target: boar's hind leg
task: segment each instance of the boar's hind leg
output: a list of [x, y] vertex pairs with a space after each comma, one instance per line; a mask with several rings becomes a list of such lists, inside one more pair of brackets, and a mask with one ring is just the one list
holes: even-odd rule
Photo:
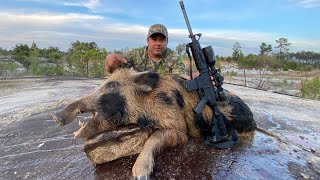
[[163, 150], [164, 148], [169, 147], [175, 146], [180, 144], [184, 144], [187, 142], [188, 138], [186, 134], [176, 130], [172, 129], [160, 129], [152, 134], [145, 144], [133, 167], [132, 172], [135, 179], [138, 179], [149, 178], [154, 166], [154, 154], [159, 151]]
[[60, 111], [53, 113], [50, 114], [55, 122], [60, 126], [66, 125], [67, 124], [71, 122], [76, 118], [79, 113], [83, 113], [89, 111], [88, 107], [80, 100], [72, 103], [67, 106]]

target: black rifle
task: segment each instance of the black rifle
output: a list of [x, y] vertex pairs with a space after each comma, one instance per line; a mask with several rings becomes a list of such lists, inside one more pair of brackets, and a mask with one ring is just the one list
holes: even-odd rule
[[[192, 91], [197, 90], [200, 100], [194, 109], [193, 109], [197, 118], [195, 119], [204, 119], [198, 117], [202, 117], [201, 113], [205, 105], [208, 105], [214, 113], [211, 126], [211, 132], [207, 136], [205, 142], [215, 147], [224, 148], [232, 147], [234, 143], [219, 142], [223, 140], [228, 136], [226, 125], [227, 121], [223, 117], [222, 113], [220, 111], [217, 106], [217, 101], [225, 101], [226, 99], [222, 86], [223, 82], [223, 78], [215, 67], [216, 60], [212, 46], [209, 46], [202, 49], [200, 45], [199, 40], [202, 34], [193, 34], [184, 6], [183, 1], [180, 1], [180, 5], [188, 28], [190, 34], [189, 36], [192, 42], [187, 44], [186, 51], [191, 61], [189, 49], [190, 47], [198, 72], [199, 70], [199, 76], [193, 79], [192, 76], [192, 69], [190, 66], [190, 72], [191, 80], [185, 81], [185, 86], [188, 91]], [[199, 123], [205, 124], [205, 122], [201, 122]], [[195, 39], [197, 35], [199, 38]]]

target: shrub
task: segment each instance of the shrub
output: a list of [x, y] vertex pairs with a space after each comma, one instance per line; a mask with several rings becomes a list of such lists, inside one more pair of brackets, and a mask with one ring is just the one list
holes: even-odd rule
[[303, 97], [308, 98], [319, 100], [320, 100], [320, 77], [318, 77], [312, 80], [307, 82], [302, 90], [302, 93]]

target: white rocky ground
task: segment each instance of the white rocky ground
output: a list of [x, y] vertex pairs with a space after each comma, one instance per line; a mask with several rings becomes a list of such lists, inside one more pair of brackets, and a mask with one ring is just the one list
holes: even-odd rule
[[[253, 142], [249, 143], [240, 142], [238, 146], [231, 150], [208, 150], [205, 146], [192, 143], [182, 149], [175, 149], [166, 152], [156, 160], [155, 177], [167, 179], [171, 177], [184, 179], [192, 176], [201, 178], [246, 179], [320, 179], [320, 102], [239, 86], [224, 84], [224, 88], [235, 93], [245, 101], [251, 109], [257, 122], [258, 126], [280, 136], [285, 142], [281, 143], [268, 135], [258, 132]], [[0, 87], [0, 179], [55, 179], [59, 178], [66, 179], [90, 179], [94, 178], [107, 179], [117, 179], [130, 176], [130, 170], [134, 159], [123, 159], [104, 165], [101, 169], [92, 167], [81, 150], [81, 141], [73, 140], [72, 134], [77, 128], [76, 124], [60, 128], [55, 125], [48, 114], [52, 109], [60, 108], [74, 100], [92, 91], [105, 81], [101, 79], [43, 78], [34, 79], [0, 80]], [[200, 158], [202, 158], [202, 164], [192, 164]], [[200, 153], [206, 149], [206, 156]]]

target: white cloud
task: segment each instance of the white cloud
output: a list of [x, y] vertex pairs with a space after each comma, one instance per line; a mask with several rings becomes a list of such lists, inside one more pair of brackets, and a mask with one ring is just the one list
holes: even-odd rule
[[96, 20], [103, 19], [103, 17], [95, 15], [80, 14], [72, 13], [59, 14], [49, 13], [39, 13], [27, 14], [23, 13], [5, 12], [0, 12], [0, 22], [2, 27], [3, 27], [14, 24], [16, 25], [25, 24], [39, 26], [55, 26], [71, 22], [80, 22], [90, 20]]
[[88, 9], [94, 12], [99, 9], [102, 5], [101, 1], [99, 0], [16, 0], [19, 2], [31, 2], [45, 4], [63, 5], [64, 6], [74, 6], [83, 7]]
[[[65, 43], [66, 39], [71, 40], [75, 40], [78, 38], [88, 38], [85, 33], [80, 33], [77, 31], [84, 31], [89, 24], [93, 24], [105, 19], [100, 16], [94, 15], [85, 14], [67, 13], [33, 13], [29, 14], [25, 13], [9, 12], [0, 12], [0, 46], [5, 47], [9, 49], [18, 43], [24, 43], [29, 44], [33, 41], [37, 42], [41, 42], [44, 47], [50, 46], [56, 44], [54, 43], [60, 41], [67, 45], [71, 42]], [[66, 49], [66, 46], [62, 47]]]
[[[208, 29], [193, 29], [193, 34], [197, 34], [197, 33], [201, 32], [203, 36], [202, 37], [201, 39], [219, 40], [236, 41], [251, 41], [256, 42], [254, 41], [261, 42], [267, 42], [274, 39], [276, 35], [268, 33], [261, 32], [257, 32], [241, 30], [230, 30], [226, 29], [222, 30]], [[188, 37], [189, 33], [187, 30], [176, 29], [167, 30], [170, 31], [168, 32], [176, 36], [181, 36]]]
[[[119, 2], [115, 2], [95, 0], [82, 0], [78, 1], [72, 0], [59, 0], [55, 1], [45, 2], [41, 1], [41, 3], [52, 3], [65, 6], [71, 6], [87, 8], [89, 10], [94, 13], [104, 13], [123, 14], [135, 17], [141, 17], [143, 16], [143, 12], [139, 10], [133, 8], [132, 4], [130, 3], [125, 2], [121, 3]], [[28, 1], [38, 1], [36, 0], [25, 0]]]
[[[67, 50], [70, 46], [70, 43], [77, 40], [87, 42], [95, 41], [100, 47], [104, 47], [108, 50], [119, 49], [127, 47], [131, 48], [145, 45], [146, 35], [149, 27], [141, 24], [129, 24], [116, 22], [115, 20], [95, 15], [86, 14], [64, 13], [32, 13], [0, 12], [0, 47], [11, 49], [16, 43], [25, 43], [30, 45], [34, 40], [39, 47], [56, 46], [63, 50]], [[247, 30], [209, 29], [193, 29], [193, 33], [197, 33], [201, 32], [203, 36], [200, 40], [201, 46], [212, 45], [218, 55], [230, 55], [232, 51], [232, 46], [235, 41], [239, 41], [243, 46], [243, 53], [257, 53], [259, 50], [259, 45], [263, 42], [270, 44], [275, 45], [275, 39], [282, 37], [287, 37], [292, 44], [291, 51], [308, 50], [319, 51], [320, 44], [320, 40], [313, 40], [292, 38], [287, 35], [251, 31]], [[174, 49], [177, 44], [190, 42], [187, 29], [173, 29], [169, 27], [169, 47]]]
[[116, 23], [111, 19], [107, 18], [103, 18], [100, 16], [84, 14], [58, 13], [45, 13], [31, 14], [11, 12], [0, 12], [0, 46], [10, 50], [15, 44], [20, 43], [31, 44], [34, 40], [39, 47], [57, 46], [63, 50], [67, 50], [71, 42], [78, 40], [88, 42], [94, 41], [101, 45], [101, 47], [105, 47], [108, 49], [117, 49], [130, 46], [133, 47], [141, 46], [145, 44], [146, 34], [148, 30], [148, 27], [132, 24], [126, 24]]
[[74, 2], [66, 1], [62, 2], [63, 5], [70, 6], [77, 6], [84, 7], [88, 9], [89, 9], [94, 12], [101, 7], [102, 4], [101, 4], [100, 0], [83, 0], [78, 2]]
[[[296, 4], [305, 8], [319, 8], [320, 6], [320, 0], [294, 0]], [[289, 0], [291, 1], [293, 0]]]

